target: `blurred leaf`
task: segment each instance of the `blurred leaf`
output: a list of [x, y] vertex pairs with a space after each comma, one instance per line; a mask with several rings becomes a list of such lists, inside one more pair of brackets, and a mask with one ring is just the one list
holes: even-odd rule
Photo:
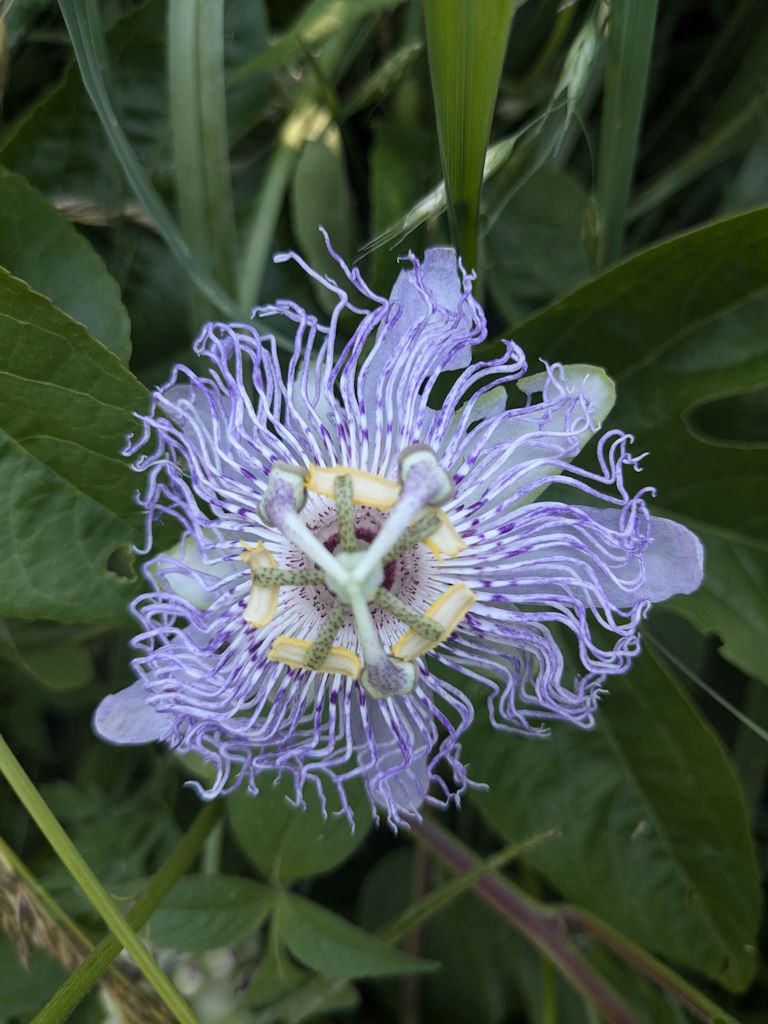
[[768, 663], [765, 639], [768, 616], [768, 550], [741, 542], [727, 535], [704, 529], [699, 525], [696, 530], [704, 544], [706, 572], [704, 582], [696, 592], [683, 598], [674, 597], [668, 603], [704, 632], [718, 634], [724, 641], [719, 653], [747, 674], [768, 683]]
[[57, 691], [70, 691], [87, 685], [93, 680], [95, 671], [92, 654], [75, 636], [67, 636], [62, 629], [48, 626], [29, 625], [10, 621], [3, 628], [3, 648], [12, 659], [23, 671], [46, 689]]
[[273, 900], [273, 889], [248, 879], [222, 875], [191, 875], [180, 878], [151, 917], [147, 933], [154, 946], [173, 949], [180, 952], [201, 952], [227, 945], [257, 930], [269, 914]]
[[134, 588], [114, 570], [129, 574], [129, 546], [140, 541], [140, 516], [133, 502], [137, 479], [119, 454], [126, 436], [135, 426], [130, 412], [143, 408], [147, 394], [120, 362], [81, 327], [21, 282], [0, 269], [0, 399], [5, 503], [0, 528], [0, 564], [4, 585], [0, 611], [12, 616], [56, 619], [71, 622], [120, 622]]
[[307, 786], [305, 808], [295, 807], [287, 801], [293, 797], [293, 786], [287, 778], [274, 785], [270, 776], [261, 775], [258, 795], [249, 794], [242, 786], [227, 798], [229, 821], [240, 848], [266, 878], [285, 883], [329, 871], [347, 859], [364, 840], [372, 822], [369, 802], [361, 789], [349, 787], [348, 795], [356, 823], [354, 833], [345, 815], [337, 812], [324, 816], [317, 792]]
[[130, 355], [130, 325], [117, 284], [107, 271], [101, 259], [67, 219], [57, 212], [48, 201], [21, 177], [0, 167], [0, 264], [15, 276], [24, 280], [34, 289], [48, 296], [52, 302], [74, 319], [84, 324], [92, 335], [126, 363]]
[[[338, 275], [338, 266], [330, 255], [318, 227], [323, 226], [327, 231], [334, 250], [346, 260], [351, 260], [355, 252], [357, 236], [353, 209], [354, 203], [349, 185], [341, 134], [336, 124], [330, 124], [319, 138], [305, 142], [301, 151], [291, 185], [290, 200], [292, 230], [307, 261], [317, 272], [329, 275], [335, 279]], [[318, 285], [317, 296], [324, 308], [332, 310], [337, 301], [337, 297]]]
[[546, 741], [516, 739], [494, 732], [484, 713], [467, 734], [464, 746], [476, 780], [489, 783], [488, 792], [473, 791], [473, 799], [506, 840], [556, 826], [563, 838], [534, 852], [528, 858], [567, 898], [591, 910], [646, 947], [738, 991], [746, 987], [754, 972], [755, 935], [760, 913], [760, 894], [744, 799], [733, 770], [717, 738], [691, 704], [667, 666], [647, 652], [637, 660], [629, 676], [616, 681], [602, 702], [595, 729], [586, 733], [562, 722]]
[[97, 0], [58, 0], [66, 23], [85, 88], [96, 110], [104, 132], [125, 176], [142, 208], [164, 240], [170, 252], [184, 269], [201, 294], [219, 310], [234, 319], [239, 319], [239, 309], [233, 298], [218, 284], [198, 261], [181, 234], [179, 229], [135, 151], [115, 112], [107, 84], [108, 53], [103, 34], [100, 9]]
[[[547, 163], [537, 171], [509, 200], [486, 237], [486, 257], [489, 264], [486, 280], [494, 300], [504, 318], [514, 321], [579, 283], [589, 274], [589, 262], [582, 235], [587, 201], [587, 195], [576, 178]], [[488, 202], [491, 207], [501, 198], [495, 181], [489, 188]]]
[[324, 975], [339, 978], [373, 977], [396, 974], [409, 974], [433, 969], [437, 965], [393, 948], [387, 943], [313, 902], [288, 892], [282, 892], [279, 897], [276, 912], [279, 916], [279, 933], [291, 952], [300, 962]]
[[196, 258], [219, 283], [230, 290], [235, 286], [236, 240], [228, 139], [224, 69], [224, 0], [169, 0], [168, 58], [175, 179], [181, 224], [184, 236]]
[[[516, 966], [519, 955], [526, 947], [508, 925], [471, 894], [465, 894], [440, 912], [439, 916], [423, 925], [421, 932], [422, 955], [439, 962], [441, 966], [421, 980], [422, 1018], [452, 1024], [499, 1024], [510, 1019], [517, 1006]], [[360, 892], [358, 904], [358, 918], [363, 927], [371, 931], [381, 928], [412, 903], [413, 851], [403, 848], [376, 861], [367, 875]], [[395, 1007], [399, 1003], [399, 989], [395, 983], [383, 981], [377, 984]], [[433, 883], [444, 879], [443, 871], [433, 869]]]
[[608, 23], [608, 49], [601, 120], [595, 204], [598, 223], [598, 267], [613, 262], [621, 253], [626, 209], [633, 177], [653, 42], [658, 0], [611, 0]]
[[304, 7], [301, 13], [287, 29], [271, 42], [269, 46], [242, 66], [235, 77], [235, 81], [275, 70], [291, 62], [303, 58], [309, 48], [339, 29], [369, 14], [376, 14], [397, 7], [404, 0], [311, 0]]
[[[97, 115], [85, 90], [76, 64], [72, 61], [60, 82], [56, 84], [18, 118], [4, 136], [0, 152], [3, 163], [22, 174], [40, 189], [53, 196], [95, 196], [109, 207], [125, 198], [125, 187], [117, 161], [108, 147]], [[167, 166], [169, 159], [169, 125], [164, 52], [165, 0], [149, 0], [134, 9], [111, 28], [106, 37], [115, 103], [123, 126], [144, 167], [156, 170], [160, 162]]]
[[724, 395], [752, 389], [768, 379], [768, 336], [763, 328], [768, 310], [768, 207], [719, 221], [651, 247], [598, 275], [510, 331], [530, 358], [577, 360], [602, 365], [617, 382], [618, 402], [615, 420], [636, 436], [638, 449], [650, 453], [643, 463], [644, 474], [657, 487], [662, 507], [710, 527], [721, 527], [762, 543], [768, 521], [768, 461], [759, 447], [708, 442], [691, 433], [685, 417], [693, 407]]
[[472, 0], [424, 0], [424, 7], [428, 52], [440, 147], [449, 201], [449, 212], [454, 229], [457, 245], [468, 267], [477, 266], [477, 218], [484, 163], [501, 71], [516, 0], [486, 0], [481, 5]]

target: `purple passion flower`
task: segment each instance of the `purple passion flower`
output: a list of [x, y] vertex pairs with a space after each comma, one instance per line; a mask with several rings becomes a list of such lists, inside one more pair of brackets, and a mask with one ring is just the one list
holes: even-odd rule
[[[287, 299], [255, 310], [256, 324], [207, 324], [194, 348], [209, 364], [203, 376], [180, 364], [154, 396], [141, 432], [126, 449], [146, 477], [147, 551], [155, 518], [172, 515], [184, 528], [180, 545], [145, 566], [149, 590], [132, 605], [140, 626], [133, 665], [139, 681], [100, 703], [93, 722], [99, 736], [117, 744], [162, 740], [181, 753], [196, 752], [217, 771], [208, 798], [244, 785], [257, 794], [262, 771], [291, 775], [298, 805], [308, 783], [325, 799], [330, 790], [351, 820], [346, 784], [361, 777], [371, 802], [395, 829], [426, 802], [442, 806], [459, 798], [469, 782], [459, 743], [475, 714], [467, 689], [486, 693], [489, 718], [500, 731], [543, 734], [552, 719], [590, 727], [605, 677], [626, 672], [640, 649], [638, 626], [653, 602], [696, 589], [702, 579], [702, 547], [686, 527], [648, 514], [643, 491], [631, 495], [624, 478], [639, 468], [627, 434], [610, 429], [597, 440], [597, 470], [579, 469], [570, 461], [599, 429], [614, 400], [614, 386], [599, 367], [553, 365], [527, 377], [524, 353], [508, 340], [500, 357], [472, 363], [472, 347], [487, 338], [484, 312], [471, 295], [471, 280], [451, 248], [434, 248], [401, 272], [389, 300], [378, 296], [339, 258], [343, 285], [313, 272], [294, 252], [275, 258], [295, 261], [336, 299], [328, 325]], [[275, 338], [259, 328], [271, 316], [293, 326], [293, 354], [281, 360]], [[568, 675], [552, 629], [570, 631], [578, 646], [582, 672]], [[574, 501], [546, 500], [551, 484]], [[516, 388], [521, 402], [506, 407]]]

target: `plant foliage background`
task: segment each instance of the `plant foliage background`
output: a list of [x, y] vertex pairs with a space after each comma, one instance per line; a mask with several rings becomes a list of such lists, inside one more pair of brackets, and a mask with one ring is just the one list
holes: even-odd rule
[[[0, 1022], [73, 1020], [188, 1021], [216, 1024], [311, 1020], [679, 1024], [695, 1020], [768, 1023], [768, 977], [760, 948], [760, 885], [766, 869], [768, 736], [768, 405], [768, 62], [768, 12], [761, 0], [525, 0], [324, 0], [305, 3], [261, 0], [6, 0], [0, 7], [0, 556], [0, 712], [3, 771], [16, 789], [0, 784]], [[132, 546], [143, 539], [134, 497], [139, 481], [118, 454], [133, 417], [176, 360], [191, 361], [190, 343], [205, 319], [240, 316], [257, 300], [290, 295], [315, 308], [319, 299], [290, 264], [271, 265], [271, 252], [293, 246], [319, 269], [328, 264], [317, 223], [384, 294], [397, 276], [396, 254], [453, 238], [478, 271], [492, 336], [514, 336], [530, 357], [603, 365], [619, 384], [613, 421], [634, 432], [662, 511], [696, 529], [706, 545], [706, 582], [696, 594], [668, 602], [647, 621], [644, 653], [630, 674], [612, 682], [592, 733], [561, 725], [547, 742], [507, 738], [478, 720], [464, 747], [475, 779], [486, 782], [459, 811], [410, 836], [369, 829], [289, 808], [279, 787], [254, 799], [238, 793], [205, 812], [181, 782], [196, 770], [160, 748], [109, 749], [90, 734], [90, 713], [101, 696], [130, 682], [127, 603], [140, 587]], [[85, 877], [81, 857], [157, 956], [164, 982], [128, 964], [80, 968], [70, 1004], [56, 991], [107, 929], [80, 887]], [[28, 809], [44, 800], [75, 842], [77, 857], [65, 868], [18, 799], [20, 774], [11, 749], [33, 782]], [[483, 871], [446, 886], [446, 864], [461, 871], [507, 844], [504, 883]]]

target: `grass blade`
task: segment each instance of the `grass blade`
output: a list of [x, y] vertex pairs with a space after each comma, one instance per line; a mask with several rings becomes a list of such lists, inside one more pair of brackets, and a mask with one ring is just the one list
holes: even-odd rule
[[139, 161], [117, 118], [108, 94], [103, 70], [107, 63], [99, 8], [96, 0], [58, 0], [66, 24], [85, 87], [101, 122], [109, 142], [134, 193], [171, 252], [190, 277], [200, 292], [224, 314], [233, 319], [242, 319], [243, 312], [231, 296], [200, 266]]
[[231, 288], [235, 275], [236, 253], [235, 221], [229, 158], [224, 71], [224, 0], [170, 0], [168, 17], [169, 31], [168, 63], [176, 187], [182, 231], [195, 257], [217, 282]]
[[617, 260], [621, 253], [626, 212], [634, 171], [654, 34], [658, 0], [611, 0], [608, 30], [608, 49], [604, 83], [603, 108], [600, 132], [595, 208], [598, 228], [597, 253], [597, 268]]
[[168, 977], [162, 970], [116, 906], [61, 825], [55, 817], [1, 735], [0, 737], [0, 771], [59, 858], [90, 901], [118, 942], [130, 955], [136, 965], [180, 1024], [200, 1024], [199, 1020]]
[[474, 268], [477, 263], [477, 235], [479, 200], [485, 155], [504, 57], [516, 0], [424, 0], [427, 44], [441, 155], [449, 202], [449, 217], [454, 238], [466, 264]]
[[[201, 846], [221, 817], [223, 808], [221, 803], [212, 803], [204, 806], [168, 858], [158, 870], [126, 916], [127, 923], [137, 931], [146, 922], [167, 893], [191, 865]], [[109, 934], [98, 943], [37, 1014], [30, 1024], [53, 1024], [66, 1018], [100, 979], [120, 953], [122, 944]]]

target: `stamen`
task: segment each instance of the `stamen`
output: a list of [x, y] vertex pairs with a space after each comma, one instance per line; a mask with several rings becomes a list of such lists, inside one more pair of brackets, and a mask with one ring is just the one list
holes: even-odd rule
[[333, 645], [334, 641], [343, 621], [349, 613], [349, 607], [337, 600], [330, 610], [323, 624], [309, 649], [305, 663], [308, 668], [319, 670], [326, 661]]
[[[294, 668], [308, 668], [307, 659], [313, 643], [304, 639], [287, 636], [280, 636], [274, 642], [268, 654], [269, 660], [280, 662]], [[342, 647], [331, 647], [325, 662], [316, 671], [349, 676], [355, 680], [359, 678], [362, 666], [360, 660], [353, 650]]]
[[337, 521], [340, 545], [343, 551], [351, 553], [358, 550], [357, 540], [355, 530], [355, 518], [353, 500], [353, 480], [348, 474], [337, 476], [335, 482], [335, 502], [337, 513]]
[[425, 616], [439, 625], [441, 629], [441, 634], [436, 644], [415, 629], [410, 630], [400, 638], [392, 648], [392, 654], [409, 662], [426, 653], [449, 636], [464, 618], [476, 600], [476, 595], [465, 583], [456, 583], [441, 594], [425, 612]]
[[279, 593], [278, 586], [270, 582], [264, 583], [256, 578], [262, 573], [276, 572], [277, 562], [261, 541], [255, 548], [242, 542], [245, 549], [240, 556], [249, 566], [252, 579], [252, 587], [243, 617], [249, 625], [255, 628], [263, 627], [271, 622], [277, 611]]
[[394, 595], [384, 587], [380, 587], [374, 595], [374, 601], [387, 611], [394, 615], [401, 621], [419, 634], [436, 643], [442, 638], [443, 628], [440, 624], [415, 610]]
[[412, 547], [430, 537], [440, 526], [438, 510], [430, 510], [422, 515], [414, 524], [406, 529], [398, 540], [387, 553], [385, 561], [388, 562], [398, 557]]

